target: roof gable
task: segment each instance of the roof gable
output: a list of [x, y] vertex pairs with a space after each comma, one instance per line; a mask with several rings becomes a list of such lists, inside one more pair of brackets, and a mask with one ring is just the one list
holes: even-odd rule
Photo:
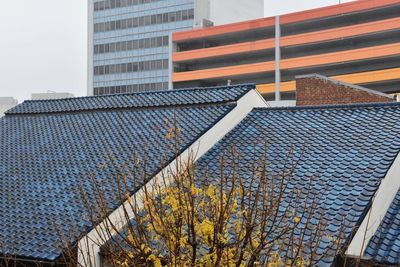
[[[350, 238], [352, 230], [360, 224], [374, 194], [400, 150], [400, 103], [388, 104], [349, 105], [295, 108], [256, 109], [210, 151], [197, 162], [197, 169], [200, 177], [207, 175], [218, 177], [220, 169], [218, 163], [223, 155], [225, 161], [229, 161], [232, 157], [230, 153], [231, 146], [235, 147], [239, 157], [237, 169], [242, 178], [251, 177], [253, 162], [260, 157], [263, 146], [255, 147], [254, 144], [265, 138], [268, 142], [267, 155], [268, 164], [267, 169], [271, 172], [279, 172], [289, 149], [293, 148], [295, 156], [299, 158], [294, 176], [293, 186], [300, 186], [311, 177], [318, 177], [312, 189], [325, 192], [318, 198], [318, 208], [326, 221], [329, 222], [328, 229], [334, 241], [338, 234], [344, 218], [346, 238]], [[334, 257], [326, 257], [322, 264], [331, 264]], [[321, 244], [321, 249], [326, 248], [331, 240]], [[287, 204], [293, 200], [287, 199]]]
[[[117, 165], [129, 164], [133, 157], [146, 158], [147, 162], [146, 166], [149, 177], [159, 172], [162, 167], [174, 159], [175, 152], [166, 136], [171, 128], [171, 123], [176, 122], [181, 132], [181, 137], [178, 152], [182, 151], [196, 140], [236, 106], [236, 100], [255, 87], [250, 85], [218, 88], [173, 91], [141, 94], [119, 95], [46, 101], [32, 101], [26, 102], [9, 111], [6, 116], [0, 119], [0, 215], [0, 234], [1, 252], [23, 258], [48, 261], [56, 260], [62, 254], [62, 249], [59, 245], [64, 234], [75, 230], [75, 234], [70, 237], [72, 242], [92, 227], [86, 210], [79, 195], [77, 188], [82, 186], [88, 195], [94, 197], [95, 193], [89, 178], [92, 174], [98, 183], [102, 185], [114, 208], [119, 207], [120, 201], [113, 198], [112, 181], [115, 177], [115, 172], [109, 159], [110, 154]], [[140, 187], [141, 183], [130, 184], [129, 191], [134, 192]]]

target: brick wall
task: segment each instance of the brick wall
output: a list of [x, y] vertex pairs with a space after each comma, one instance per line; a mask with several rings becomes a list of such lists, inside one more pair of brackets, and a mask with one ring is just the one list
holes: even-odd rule
[[383, 102], [392, 102], [395, 100], [392, 96], [361, 87], [334, 80], [320, 75], [307, 75], [296, 77], [296, 105], [299, 106], [322, 105], [343, 104], [360, 103]]

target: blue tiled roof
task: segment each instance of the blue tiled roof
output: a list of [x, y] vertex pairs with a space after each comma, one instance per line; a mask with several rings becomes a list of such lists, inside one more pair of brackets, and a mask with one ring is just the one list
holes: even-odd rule
[[400, 265], [400, 189], [396, 195], [393, 201], [381, 223], [375, 235], [371, 239], [365, 252], [365, 256], [373, 259], [373, 260], [383, 264], [388, 264], [398, 266]]
[[[300, 158], [294, 174], [294, 178], [290, 182], [294, 187], [298, 186], [302, 188], [308, 181], [310, 177], [318, 177], [312, 188], [318, 192], [324, 191], [318, 198], [317, 203], [318, 209], [328, 224], [329, 235], [335, 240], [339, 233], [340, 227], [344, 225], [345, 238], [350, 238], [351, 231], [361, 222], [374, 193], [400, 150], [400, 104], [377, 104], [346, 106], [330, 106], [298, 108], [256, 109], [249, 114], [242, 122], [197, 162], [198, 177], [218, 177], [220, 170], [218, 164], [222, 156], [225, 162], [233, 161], [231, 147], [235, 147], [239, 158], [235, 169], [238, 175], [245, 179], [252, 177], [253, 163], [263, 155], [263, 138], [268, 141], [267, 153], [268, 171], [272, 173], [281, 171], [289, 150], [293, 148], [295, 157]], [[331, 265], [334, 259], [334, 251], [327, 252], [332, 255], [324, 258], [319, 265]], [[321, 243], [321, 251], [328, 246], [332, 239], [328, 239]], [[294, 200], [289, 198], [285, 200], [289, 203]], [[344, 218], [345, 224], [341, 225]]]
[[[157, 174], [161, 167], [174, 158], [174, 152], [166, 135], [174, 120], [177, 121], [181, 134], [179, 150], [182, 151], [236, 106], [235, 101], [252, 86], [229, 87], [200, 90], [184, 90], [168, 92], [106, 96], [47, 101], [28, 101], [13, 109], [4, 117], [0, 119], [0, 253], [14, 254], [20, 257], [52, 261], [58, 258], [62, 251], [58, 243], [72, 230], [77, 230], [76, 235], [71, 236], [71, 241], [90, 227], [87, 211], [83, 204], [77, 188], [83, 187], [89, 196], [94, 197], [93, 186], [89, 177], [93, 175], [106, 192], [106, 197], [111, 199], [114, 209], [120, 202], [113, 199], [113, 193], [109, 186], [115, 175], [109, 159], [111, 153], [117, 165], [130, 164], [132, 157], [147, 158], [147, 174]], [[129, 186], [129, 190], [133, 192], [139, 188], [141, 183]], [[200, 104], [192, 106], [188, 104]]]
[[6, 114], [48, 113], [72, 111], [77, 111], [101, 109], [152, 107], [199, 104], [219, 103], [235, 101], [250, 90], [256, 87], [251, 84], [238, 85], [221, 87], [199, 88], [164, 91], [144, 92], [138, 93], [122, 94], [64, 99], [56, 100], [26, 101], [6, 112]]

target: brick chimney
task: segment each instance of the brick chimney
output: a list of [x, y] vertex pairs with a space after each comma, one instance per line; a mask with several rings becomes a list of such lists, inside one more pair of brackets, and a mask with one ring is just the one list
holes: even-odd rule
[[317, 74], [312, 74], [310, 75], [296, 76], [296, 105], [299, 106], [322, 105], [347, 104], [356, 103], [387, 102], [394, 102], [396, 97], [376, 91], [359, 86], [350, 84], [336, 80]]

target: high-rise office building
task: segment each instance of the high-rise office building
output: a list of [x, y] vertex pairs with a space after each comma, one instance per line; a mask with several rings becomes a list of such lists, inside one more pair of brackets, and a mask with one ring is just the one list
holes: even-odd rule
[[94, 95], [165, 89], [172, 86], [168, 84], [172, 70], [171, 55], [171, 33], [194, 28], [216, 25], [263, 17], [263, 0], [129, 0], [89, 0], [88, 49], [88, 95]]

